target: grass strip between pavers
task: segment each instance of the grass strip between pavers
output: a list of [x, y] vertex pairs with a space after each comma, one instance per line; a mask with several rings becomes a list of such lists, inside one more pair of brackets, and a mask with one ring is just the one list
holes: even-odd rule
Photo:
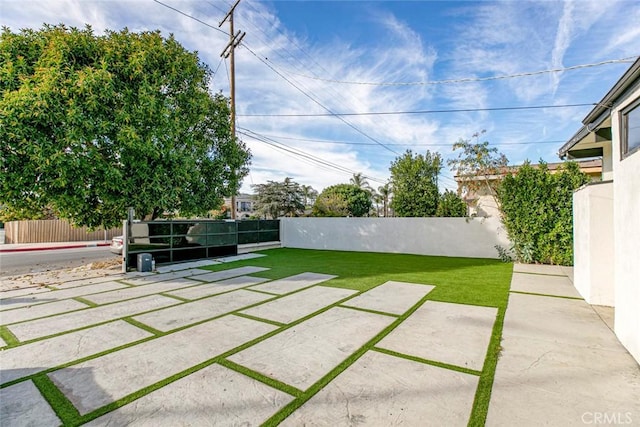
[[400, 316], [397, 314], [369, 309], [361, 307], [350, 306], [346, 305], [340, 305], [341, 308], [345, 308], [358, 311], [374, 314], [392, 317], [396, 318]]
[[304, 404], [323, 388], [337, 377], [341, 373], [357, 361], [360, 357], [373, 348], [376, 344], [390, 333], [413, 313], [427, 300], [429, 295], [427, 294], [402, 315], [395, 320], [388, 326], [334, 368], [322, 378], [307, 389], [302, 396], [295, 399], [287, 405], [281, 410], [263, 423], [263, 426], [276, 426]]
[[5, 341], [7, 347], [11, 347], [16, 346], [20, 344], [20, 342], [10, 330], [5, 325], [1, 325], [3, 326], [0, 326], [0, 338]]
[[515, 291], [511, 290], [510, 293], [534, 296], [538, 296], [556, 298], [564, 299], [577, 300], [583, 300], [583, 298], [579, 297], [566, 296], [558, 295], [554, 295], [539, 293], [531, 292], [519, 291]]
[[[99, 305], [82, 297], [74, 297], [70, 299], [72, 299], [87, 305], [87, 306], [92, 307], [98, 307]], [[62, 314], [60, 313], [56, 313], [56, 315], [58, 314]]]
[[[251, 320], [257, 321], [273, 325], [277, 327], [282, 327], [286, 325], [287, 324], [276, 321], [255, 316], [240, 312], [234, 312], [233, 314], [236, 316], [245, 318]], [[246, 311], [246, 308], [241, 309]]]
[[494, 382], [495, 372], [501, 351], [501, 345], [502, 333], [506, 308], [499, 307], [494, 325], [492, 334], [485, 359], [482, 374], [480, 377], [475, 396], [469, 423], [468, 427], [481, 427], [485, 425], [486, 419], [488, 412], [493, 384]]
[[[500, 346], [501, 335], [511, 279], [512, 265], [489, 259], [430, 257], [416, 255], [367, 253], [289, 249], [266, 250], [269, 256], [234, 262], [233, 267], [252, 265], [271, 268], [253, 275], [274, 280], [305, 272], [317, 272], [339, 276], [321, 285], [361, 291], [328, 306], [202, 363], [131, 394], [83, 416], [74, 408], [68, 408], [69, 402], [46, 376], [47, 373], [92, 359], [231, 314], [280, 326], [280, 323], [242, 314], [240, 311], [299, 292], [303, 289], [264, 301], [167, 332], [146, 329], [128, 316], [121, 319], [157, 335], [111, 349], [5, 384], [1, 388], [30, 379], [40, 383], [39, 389], [54, 408], [66, 425], [80, 425], [98, 417], [214, 363], [219, 364], [294, 396], [294, 400], [266, 421], [265, 425], [277, 425], [369, 350], [381, 351], [373, 347], [427, 300], [433, 300], [463, 304], [498, 307], [498, 314], [473, 405], [469, 425], [483, 425], [486, 418]], [[356, 297], [364, 292], [389, 280], [438, 285], [435, 289], [339, 365], [304, 392], [226, 360], [226, 358]], [[20, 344], [5, 326], [0, 326], [0, 335], [10, 345]], [[219, 264], [204, 269], [212, 271], [230, 269], [231, 265]], [[33, 342], [72, 332], [68, 331], [29, 341]], [[417, 360], [408, 355], [392, 354], [396, 356], [427, 363], [432, 361]], [[116, 320], [112, 319], [75, 330], [85, 329]], [[462, 368], [440, 364], [444, 368], [458, 370]], [[215, 295], [187, 301], [191, 302], [217, 296]], [[144, 313], [167, 309], [162, 307]], [[390, 315], [363, 309], [381, 315]], [[242, 289], [252, 290], [251, 285]], [[357, 311], [356, 307], [344, 307]], [[467, 373], [478, 375], [477, 371]]]
[[38, 389], [45, 400], [47, 401], [58, 417], [62, 421], [62, 425], [66, 426], [72, 424], [79, 416], [79, 412], [67, 398], [55, 385], [46, 374], [41, 374], [34, 377], [32, 380], [34, 384]]
[[166, 333], [156, 329], [150, 326], [136, 320], [131, 317], [124, 317], [126, 318], [122, 318], [122, 320], [134, 326], [150, 333], [156, 336], [157, 337], [164, 335], [166, 335]]
[[137, 345], [156, 338], [156, 336], [151, 336], [129, 343], [128, 343], [81, 358], [65, 363], [48, 368], [30, 375], [13, 380], [0, 385], [0, 389], [8, 387], [17, 383], [33, 379], [39, 376], [68, 367], [80, 364], [86, 361], [97, 358], [123, 349]]
[[217, 363], [227, 368], [242, 374], [248, 377], [265, 384], [273, 388], [284, 392], [295, 397], [299, 397], [303, 395], [303, 391], [287, 384], [247, 368], [227, 359], [220, 359]]
[[380, 347], [374, 347], [370, 350], [388, 355], [408, 360], [430, 365], [471, 375], [480, 376], [483, 372], [475, 370], [432, 360], [425, 359], [418, 357], [390, 350]]

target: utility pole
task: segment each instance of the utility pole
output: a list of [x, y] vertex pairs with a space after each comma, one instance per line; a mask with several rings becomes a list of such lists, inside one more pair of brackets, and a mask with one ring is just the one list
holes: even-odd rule
[[[237, 31], [234, 35], [234, 10], [241, 0], [237, 0], [219, 25], [220, 28], [228, 19], [230, 28], [229, 35], [230, 37], [229, 42], [223, 51], [220, 56], [226, 58], [230, 58], [230, 110], [231, 134], [234, 139], [236, 135], [236, 124], [235, 126], [236, 114], [235, 77], [235, 57], [234, 53], [235, 49], [240, 43], [246, 34], [246, 32]], [[231, 218], [235, 220], [236, 218], [236, 199], [235, 194], [232, 194], [231, 203]]]

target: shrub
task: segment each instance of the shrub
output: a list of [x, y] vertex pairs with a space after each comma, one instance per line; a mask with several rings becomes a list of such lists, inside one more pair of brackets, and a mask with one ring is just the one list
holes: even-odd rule
[[438, 205], [436, 211], [436, 217], [465, 217], [467, 214], [467, 207], [465, 203], [454, 191], [446, 190], [439, 198]]
[[576, 162], [568, 162], [560, 167], [556, 174], [550, 174], [545, 163], [541, 162], [538, 168], [534, 168], [527, 162], [513, 175], [506, 176], [499, 187], [497, 196], [501, 206], [502, 219], [510, 239], [513, 243], [513, 248], [517, 261], [569, 265], [573, 264], [573, 236], [572, 197], [574, 190], [589, 182], [589, 177], [580, 170]]

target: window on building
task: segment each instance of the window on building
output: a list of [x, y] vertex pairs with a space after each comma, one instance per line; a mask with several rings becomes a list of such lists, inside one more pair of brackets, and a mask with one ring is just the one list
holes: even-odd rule
[[635, 152], [640, 150], [640, 99], [631, 105], [623, 110], [621, 114], [622, 129], [621, 142], [622, 157], [625, 157]]

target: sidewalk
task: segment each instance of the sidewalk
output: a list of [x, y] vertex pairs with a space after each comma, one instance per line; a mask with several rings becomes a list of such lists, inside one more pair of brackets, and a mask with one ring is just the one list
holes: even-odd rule
[[640, 421], [640, 371], [637, 363], [618, 340], [612, 330], [613, 308], [591, 306], [582, 299], [572, 284], [570, 270], [564, 267], [515, 264], [502, 338], [502, 352], [497, 366], [486, 426], [516, 425], [525, 426], [542, 425], [579, 426], [589, 424], [617, 424], [638, 425]]
[[0, 244], [0, 253], [36, 251], [78, 248], [104, 246], [109, 246], [111, 242], [109, 241], [101, 240], [97, 241], [61, 242], [34, 243], [20, 244]]

